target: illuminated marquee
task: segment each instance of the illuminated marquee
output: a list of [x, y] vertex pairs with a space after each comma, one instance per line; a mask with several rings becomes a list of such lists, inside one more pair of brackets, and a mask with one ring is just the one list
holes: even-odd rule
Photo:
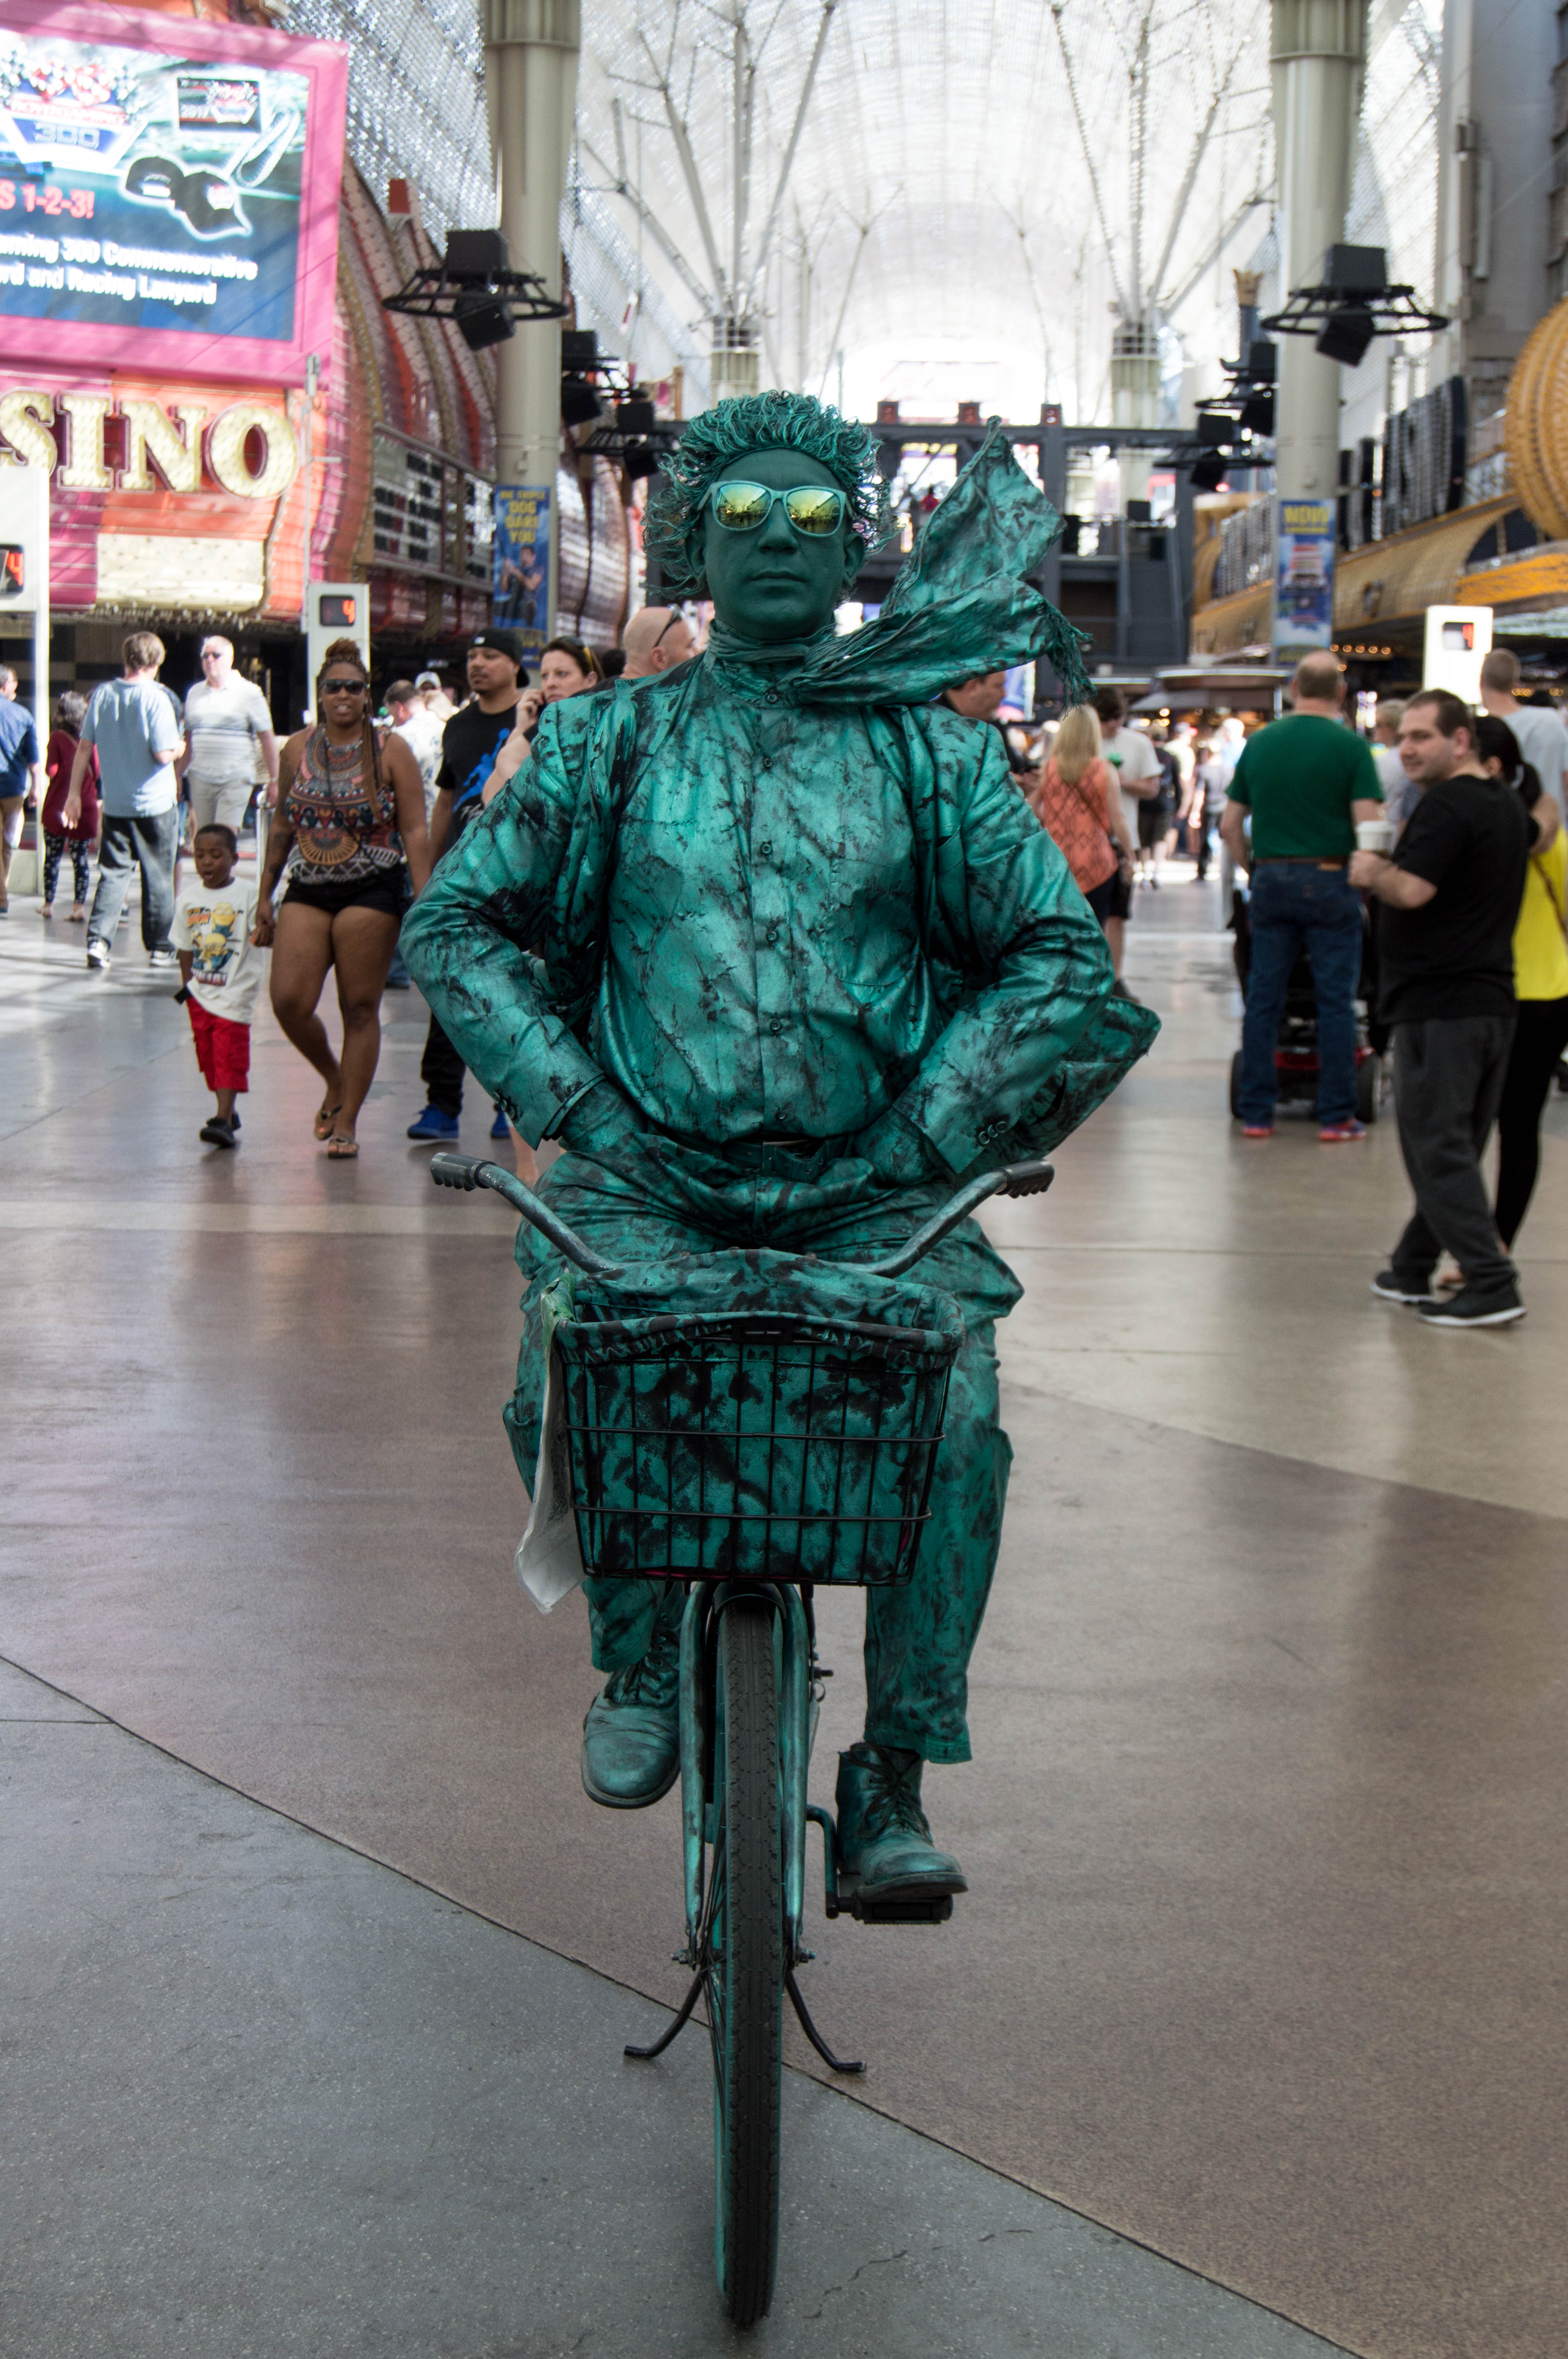
[[[276, 502], [294, 481], [299, 465], [298, 442], [282, 404], [243, 398], [218, 408], [178, 392], [161, 399], [138, 395], [23, 387], [0, 394], [0, 464], [24, 463], [46, 467], [62, 490], [102, 493], [220, 492], [237, 498]], [[117, 459], [111, 459], [112, 433], [118, 442]]]

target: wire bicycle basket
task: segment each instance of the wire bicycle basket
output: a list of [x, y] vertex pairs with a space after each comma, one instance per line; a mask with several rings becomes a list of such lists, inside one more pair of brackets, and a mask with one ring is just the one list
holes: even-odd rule
[[963, 1336], [962, 1320], [949, 1299], [925, 1288], [919, 1326], [756, 1310], [596, 1321], [579, 1292], [577, 1315], [555, 1328], [574, 1503], [584, 1571], [600, 1576], [767, 1581], [864, 1586], [895, 1585], [911, 1580], [925, 1523], [950, 1372]]

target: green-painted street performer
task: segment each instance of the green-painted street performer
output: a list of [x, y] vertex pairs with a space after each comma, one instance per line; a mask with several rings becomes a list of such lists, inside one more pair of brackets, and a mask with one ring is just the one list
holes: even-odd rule
[[[1012, 781], [1000, 733], [935, 701], [946, 685], [1048, 653], [1072, 700], [1087, 696], [1076, 637], [1034, 584], [1058, 520], [996, 432], [938, 508], [876, 620], [838, 637], [832, 620], [887, 519], [872, 436], [805, 396], [770, 393], [724, 402], [686, 426], [651, 509], [648, 538], [668, 583], [714, 602], [705, 652], [676, 669], [546, 707], [532, 755], [441, 864], [404, 927], [408, 964], [464, 1060], [531, 1143], [555, 1137], [565, 1149], [540, 1189], [563, 1219], [611, 1259], [644, 1263], [757, 1245], [854, 1263], [894, 1250], [971, 1173], [1048, 1151], [1107, 1095], [1157, 1028], [1114, 984], [1101, 934], [1063, 858]], [[957, 1861], [935, 1848], [920, 1799], [922, 1764], [968, 1761], [968, 1672], [997, 1559], [1011, 1450], [1000, 1425], [994, 1328], [1022, 1290], [972, 1221], [935, 1250], [920, 1274], [958, 1301], [968, 1332], [953, 1375], [929, 1522], [912, 1583], [867, 1591], [865, 1738], [840, 1757], [837, 1807], [843, 1863], [868, 1898], [935, 1897], [967, 1889]], [[581, 1775], [592, 1799], [622, 1809], [655, 1801], [676, 1778], [679, 1582], [589, 1580], [593, 1663], [610, 1677], [585, 1720]], [[533, 1466], [545, 1381], [539, 1299], [562, 1265], [526, 1224], [516, 1247], [529, 1287], [514, 1430], [520, 1462]]]

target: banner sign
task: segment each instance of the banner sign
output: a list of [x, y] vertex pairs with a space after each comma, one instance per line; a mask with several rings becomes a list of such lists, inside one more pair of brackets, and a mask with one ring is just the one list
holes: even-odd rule
[[1333, 637], [1333, 582], [1336, 516], [1335, 500], [1301, 500], [1281, 496], [1278, 503], [1277, 562], [1274, 639], [1275, 658], [1296, 660], [1312, 651], [1330, 649]]
[[308, 353], [330, 351], [346, 89], [346, 47], [264, 30], [46, 0], [7, 0], [0, 30], [0, 326], [6, 359], [115, 364], [223, 376], [299, 379]]
[[1410, 527], [1459, 508], [1464, 505], [1467, 452], [1467, 390], [1465, 379], [1455, 375], [1387, 420], [1383, 439], [1381, 508], [1378, 536], [1384, 539]]
[[492, 622], [516, 631], [530, 660], [535, 663], [549, 636], [548, 599], [551, 488], [546, 486], [498, 484], [495, 491], [494, 578]]

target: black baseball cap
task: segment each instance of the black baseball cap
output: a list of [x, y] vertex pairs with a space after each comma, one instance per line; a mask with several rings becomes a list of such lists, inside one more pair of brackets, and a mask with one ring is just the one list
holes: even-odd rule
[[505, 628], [489, 627], [474, 634], [469, 643], [470, 647], [488, 648], [503, 654], [511, 659], [517, 668], [521, 679], [525, 678], [525, 654], [520, 636], [515, 633]]

